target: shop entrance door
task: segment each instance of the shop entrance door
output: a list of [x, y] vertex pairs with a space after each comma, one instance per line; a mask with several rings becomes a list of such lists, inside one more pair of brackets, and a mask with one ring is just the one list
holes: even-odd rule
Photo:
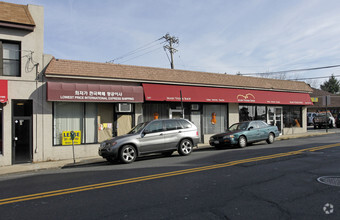
[[14, 121], [13, 144], [13, 155], [14, 163], [20, 163], [31, 162], [32, 160], [32, 143], [31, 139], [32, 137], [32, 128], [31, 130], [32, 124], [31, 119], [26, 117], [14, 117]]
[[183, 115], [184, 115], [182, 110], [180, 109], [170, 109], [169, 112], [169, 118], [172, 119], [177, 119], [184, 118]]
[[282, 107], [269, 107], [268, 110], [268, 124], [272, 125], [277, 126], [280, 133], [281, 135], [282, 131], [282, 119], [283, 121]]
[[117, 117], [117, 136], [123, 135], [128, 133], [132, 128], [132, 115], [128, 115], [126, 114], [122, 115], [118, 114]]
[[13, 137], [12, 146], [12, 160], [14, 164], [19, 163], [23, 163], [32, 162], [33, 154], [32, 135], [33, 137], [32, 130], [32, 100], [13, 100], [12, 103], [13, 110], [12, 125], [12, 139]]

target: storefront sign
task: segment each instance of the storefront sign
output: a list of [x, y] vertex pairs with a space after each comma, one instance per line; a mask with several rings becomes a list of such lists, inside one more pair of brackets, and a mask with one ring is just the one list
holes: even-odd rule
[[209, 87], [187, 86], [151, 84], [143, 84], [146, 101], [168, 101], [177, 102], [181, 101], [180, 94], [181, 90], [183, 102], [200, 102], [223, 103], [243, 103], [283, 105], [313, 105], [313, 104], [308, 93], [281, 92], [275, 91], [254, 90], [244, 89], [215, 88]]
[[318, 102], [318, 97], [311, 97], [311, 100], [313, 103]]
[[[63, 131], [62, 134], [62, 145], [72, 145], [72, 142], [71, 131]], [[74, 131], [74, 145], [80, 145], [81, 143], [81, 131]]]
[[136, 103], [143, 102], [143, 88], [140, 86], [128, 86], [114, 85], [92, 84], [69, 83], [53, 82], [47, 82], [47, 101], [65, 101], [88, 102], [129, 102]]
[[8, 81], [6, 80], [0, 80], [0, 103], [6, 103], [8, 100]]

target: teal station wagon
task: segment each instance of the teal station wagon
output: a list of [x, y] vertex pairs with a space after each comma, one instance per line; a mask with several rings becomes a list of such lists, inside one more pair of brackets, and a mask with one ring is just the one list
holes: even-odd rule
[[210, 137], [209, 144], [212, 146], [219, 148], [224, 146], [233, 145], [237, 145], [242, 148], [247, 146], [248, 143], [252, 143], [261, 141], [266, 140], [268, 144], [274, 143], [275, 137], [279, 136], [279, 132], [277, 126], [272, 126], [262, 121], [247, 121], [245, 122], [237, 123], [232, 125], [226, 132], [214, 135]]

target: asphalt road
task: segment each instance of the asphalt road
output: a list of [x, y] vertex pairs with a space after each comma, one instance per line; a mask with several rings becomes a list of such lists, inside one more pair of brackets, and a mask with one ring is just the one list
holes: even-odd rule
[[[189, 157], [182, 157], [175, 154], [171, 157], [164, 157], [156, 155], [143, 158], [132, 164], [124, 165], [99, 162], [76, 167], [5, 176], [0, 178], [0, 219], [340, 219], [340, 146], [339, 133], [315, 137], [278, 141], [270, 145], [264, 142], [241, 149], [230, 149], [216, 150], [212, 148], [196, 149]], [[329, 177], [321, 179], [334, 185], [318, 182], [318, 177]]]

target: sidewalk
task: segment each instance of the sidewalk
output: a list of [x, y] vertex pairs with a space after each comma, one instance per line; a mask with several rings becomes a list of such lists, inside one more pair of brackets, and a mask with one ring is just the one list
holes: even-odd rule
[[[0, 167], [0, 175], [27, 172], [37, 171], [47, 169], [55, 169], [63, 167], [68, 167], [85, 165], [90, 163], [101, 162], [107, 161], [102, 158], [98, 156], [93, 157], [85, 158], [77, 158], [74, 164], [73, 159], [55, 161], [41, 162], [21, 164], [17, 164], [13, 165]], [[285, 135], [280, 136], [275, 139], [278, 140], [285, 140], [297, 138], [316, 136], [331, 134], [340, 132], [329, 130], [328, 133], [322, 130], [319, 131], [316, 131], [299, 134]], [[199, 144], [199, 149], [204, 148], [208, 148], [211, 147], [207, 144]]]

